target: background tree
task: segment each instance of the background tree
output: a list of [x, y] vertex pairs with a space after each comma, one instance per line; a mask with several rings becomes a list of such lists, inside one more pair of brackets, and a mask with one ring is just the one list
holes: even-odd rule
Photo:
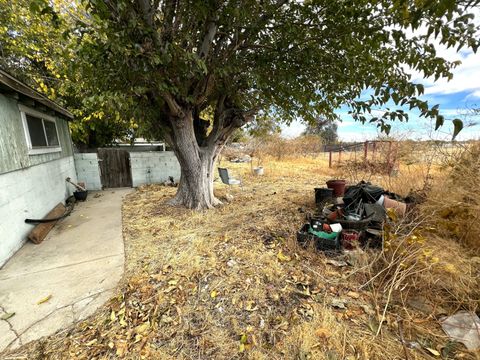
[[[335, 118], [334, 109], [346, 104], [355, 120], [376, 122], [383, 131], [389, 132], [391, 120], [407, 121], [408, 117], [401, 106], [420, 109], [421, 115], [435, 118], [439, 127], [444, 121], [437, 106], [431, 107], [417, 97], [423, 93], [423, 85], [413, 82], [406, 69], [413, 68], [427, 77], [452, 77], [451, 71], [458, 63], [451, 63], [436, 55], [433, 39], [450, 47], [478, 49], [479, 43], [478, 30], [468, 9], [477, 5], [479, 1], [423, 0], [332, 1], [324, 0], [295, 1], [281, 0], [228, 0], [91, 0], [83, 2], [88, 16], [76, 20], [74, 28], [68, 33], [74, 46], [73, 59], [67, 66], [86, 93], [126, 104], [122, 119], [141, 119], [140, 127], [155, 137], [162, 136], [174, 151], [181, 165], [181, 179], [174, 203], [197, 209], [211, 207], [218, 203], [213, 194], [213, 165], [225, 142], [236, 129], [253, 120], [258, 112], [287, 124], [298, 117], [312, 123], [317, 117]], [[380, 118], [369, 117], [370, 109], [384, 105], [391, 100], [396, 104], [395, 109], [387, 109]], [[364, 89], [371, 89], [372, 94], [366, 99], [360, 97]], [[213, 120], [205, 119], [213, 113]]]
[[338, 126], [336, 122], [327, 120], [318, 119], [315, 123], [308, 124], [304, 132], [304, 135], [318, 135], [324, 144], [332, 144], [338, 142]]

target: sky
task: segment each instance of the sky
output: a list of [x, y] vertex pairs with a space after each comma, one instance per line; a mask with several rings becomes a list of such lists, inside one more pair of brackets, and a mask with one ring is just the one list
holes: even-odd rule
[[[440, 114], [444, 115], [446, 120], [444, 125], [438, 131], [434, 131], [434, 123], [424, 118], [419, 118], [419, 111], [407, 111], [409, 115], [408, 123], [393, 122], [392, 126], [391, 135], [400, 139], [408, 138], [417, 140], [436, 139], [450, 140], [454, 128], [451, 122], [454, 118], [467, 119], [473, 121], [471, 117], [464, 117], [468, 113], [467, 109], [476, 105], [480, 107], [480, 50], [476, 54], [469, 50], [462, 50], [458, 53], [452, 48], [448, 49], [438, 44], [436, 48], [439, 56], [451, 61], [460, 60], [462, 64], [453, 70], [453, 80], [440, 79], [435, 82], [433, 78], [423, 79], [419, 73], [412, 72], [412, 81], [422, 83], [425, 87], [425, 94], [419, 98], [428, 101], [430, 106], [439, 104]], [[374, 139], [380, 134], [375, 125], [356, 123], [348, 113], [347, 108], [341, 108], [336, 111], [342, 120], [338, 125], [338, 134], [341, 141], [361, 141]], [[305, 128], [301, 121], [295, 121], [289, 126], [282, 126], [282, 135], [289, 138], [301, 135]], [[458, 136], [456, 140], [480, 139], [480, 125], [465, 127]], [[480, 12], [476, 17], [477, 23], [480, 23]]]

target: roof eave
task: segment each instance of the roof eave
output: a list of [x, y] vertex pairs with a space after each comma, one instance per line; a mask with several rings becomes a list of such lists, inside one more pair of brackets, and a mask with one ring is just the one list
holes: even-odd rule
[[18, 80], [6, 72], [0, 69], [0, 83], [15, 91], [24, 95], [38, 102], [60, 114], [64, 116], [69, 120], [73, 120], [73, 115], [67, 110], [57, 104], [38, 92], [27, 85]]

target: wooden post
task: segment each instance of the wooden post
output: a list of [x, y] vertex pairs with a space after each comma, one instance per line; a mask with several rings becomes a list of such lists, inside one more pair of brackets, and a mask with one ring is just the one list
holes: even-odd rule
[[330, 149], [329, 154], [329, 168], [332, 168], [332, 152]]
[[375, 161], [376, 146], [377, 142], [375, 141], [374, 140], [373, 145], [372, 158], [372, 162]]
[[365, 141], [364, 146], [364, 162], [367, 162], [368, 152], [368, 141]]
[[341, 161], [342, 150], [340, 147], [339, 154], [338, 162], [340, 165]]

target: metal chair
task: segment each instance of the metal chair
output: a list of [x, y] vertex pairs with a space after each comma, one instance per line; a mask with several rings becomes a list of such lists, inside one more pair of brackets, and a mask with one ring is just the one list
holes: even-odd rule
[[241, 185], [239, 186], [243, 189], [241, 178], [239, 179], [233, 178], [230, 174], [228, 169], [226, 168], [218, 168], [219, 174], [222, 182], [227, 185], [231, 186], [232, 185]]

